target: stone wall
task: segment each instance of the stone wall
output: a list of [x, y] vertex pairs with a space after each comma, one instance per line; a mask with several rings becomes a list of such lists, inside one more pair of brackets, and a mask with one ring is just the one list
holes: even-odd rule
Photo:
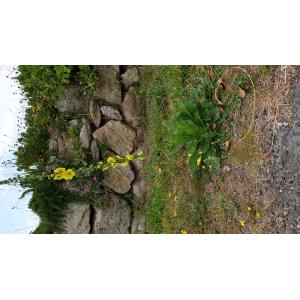
[[[66, 89], [62, 95], [57, 105], [58, 111], [70, 114], [69, 126], [80, 125], [80, 144], [82, 148], [90, 152], [94, 163], [106, 158], [97, 146], [97, 141], [111, 149], [110, 156], [119, 155], [124, 156], [139, 150], [143, 150], [142, 139], [143, 131], [139, 126], [139, 115], [142, 105], [137, 94], [137, 87], [139, 83], [139, 71], [137, 66], [95, 66], [100, 78], [97, 83], [93, 98], [88, 100], [83, 96], [78, 96], [73, 86]], [[83, 204], [70, 205], [65, 222], [65, 233], [145, 233], [145, 220], [143, 216], [136, 214], [135, 207], [144, 203], [147, 191], [146, 179], [142, 161], [135, 161], [130, 165], [123, 167], [119, 167], [105, 171], [103, 183], [109, 191], [98, 200], [102, 203], [101, 209]], [[55, 150], [72, 155], [72, 141], [63, 133], [52, 130], [49, 148]], [[132, 190], [132, 197], [125, 199], [121, 196]]]

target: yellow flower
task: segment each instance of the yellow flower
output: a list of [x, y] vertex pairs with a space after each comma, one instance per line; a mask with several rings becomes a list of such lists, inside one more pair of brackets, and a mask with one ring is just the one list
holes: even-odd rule
[[72, 180], [75, 175], [75, 172], [71, 169], [66, 170], [62, 175], [62, 178], [66, 180]]
[[177, 197], [178, 196], [174, 195], [173, 200], [175, 202], [177, 202]]
[[244, 227], [245, 226], [245, 222], [242, 220], [240, 220], [239, 223], [241, 227]]
[[181, 234], [187, 234], [187, 231], [185, 230], [181, 230]]
[[132, 161], [134, 159], [134, 155], [128, 154], [126, 154], [126, 159], [130, 161]]
[[115, 166], [116, 162], [116, 159], [112, 157], [108, 157], [110, 158], [107, 158], [107, 163], [111, 166]]
[[159, 166], [157, 169], [158, 174], [161, 174], [162, 172], [161, 168]]
[[116, 158], [120, 160], [124, 159], [120, 156], [118, 155], [117, 155]]
[[173, 213], [173, 217], [176, 217], [177, 216], [177, 212], [175, 210]]
[[260, 218], [260, 213], [258, 211], [256, 214], [257, 219], [258, 218]]
[[170, 198], [172, 198], [172, 193], [170, 191], [168, 194], [169, 199]]
[[65, 172], [65, 168], [63, 168], [59, 167], [60, 168], [56, 168], [54, 171], [55, 174], [63, 174], [61, 173]]
[[248, 210], [246, 211], [252, 211], [252, 208], [248, 206], [246, 209]]
[[53, 179], [55, 180], [59, 180], [63, 179], [62, 174], [60, 173], [56, 173], [58, 174], [55, 174]]

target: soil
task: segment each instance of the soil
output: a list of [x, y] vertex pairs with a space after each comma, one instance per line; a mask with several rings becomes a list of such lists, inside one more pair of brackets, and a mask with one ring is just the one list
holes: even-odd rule
[[[212, 228], [208, 228], [208, 232], [231, 233], [300, 233], [300, 227], [300, 97], [299, 67], [295, 66], [276, 66], [269, 74], [262, 74], [258, 66], [243, 67], [254, 80], [256, 84], [256, 95], [247, 92], [241, 115], [237, 116], [237, 124], [234, 128], [235, 135], [231, 143], [227, 158], [223, 165], [223, 179], [218, 175], [213, 178], [211, 183], [206, 188], [206, 192], [216, 199], [220, 191], [229, 202], [233, 202], [239, 211], [234, 217], [220, 218], [216, 202], [214, 206], [215, 218]], [[242, 227], [236, 225], [239, 220], [245, 220], [246, 226]], [[247, 137], [243, 139], [249, 127], [251, 129]], [[250, 207], [251, 211], [246, 210]]]

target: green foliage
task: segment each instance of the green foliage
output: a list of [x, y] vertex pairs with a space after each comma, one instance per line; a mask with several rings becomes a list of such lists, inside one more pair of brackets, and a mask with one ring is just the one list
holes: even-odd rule
[[220, 145], [223, 141], [225, 131], [224, 130], [221, 125], [225, 118], [225, 113], [222, 113], [219, 108], [215, 103], [206, 101], [202, 103], [193, 101], [180, 102], [178, 106], [178, 114], [175, 119], [174, 141], [177, 143], [186, 145], [188, 154], [188, 162], [192, 171], [196, 171], [200, 166], [202, 161], [208, 168], [220, 169]]
[[79, 69], [77, 76], [77, 80], [81, 88], [80, 91], [86, 92], [89, 97], [92, 97], [94, 93], [96, 83], [99, 79], [99, 78], [98, 74], [97, 74], [94, 66], [89, 66], [81, 65], [80, 64]]
[[45, 128], [38, 126], [29, 126], [26, 132], [22, 133], [20, 138], [18, 140], [18, 148], [14, 154], [16, 158], [16, 164], [19, 171], [23, 170], [28, 171], [32, 165], [40, 168], [44, 165], [47, 158], [48, 144], [49, 134]]
[[[86, 162], [88, 157], [87, 152], [86, 150], [82, 149], [80, 139], [80, 129], [82, 125], [80, 121], [79, 124], [76, 126], [69, 127], [67, 133], [68, 137], [72, 139], [73, 143], [72, 157], [71, 158], [70, 167], [77, 169], [83, 166]], [[63, 158], [67, 160], [69, 159], [65, 158]]]
[[46, 180], [38, 181], [33, 185], [32, 192], [32, 197], [29, 203], [29, 208], [34, 212], [40, 217], [40, 224], [33, 233], [52, 233], [61, 231], [62, 222], [68, 203], [78, 200], [78, 196], [77, 196], [72, 193], [60, 190], [56, 182], [45, 179]]
[[64, 86], [70, 83], [70, 77], [72, 66], [45, 66], [47, 65], [37, 66], [24, 65], [19, 67], [19, 74], [17, 78], [25, 95], [29, 102], [29, 105], [32, 106], [44, 104], [44, 105], [48, 106], [55, 103], [58, 99]]

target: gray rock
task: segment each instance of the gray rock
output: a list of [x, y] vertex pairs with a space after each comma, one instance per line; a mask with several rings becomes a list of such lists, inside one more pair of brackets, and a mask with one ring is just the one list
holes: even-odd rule
[[146, 185], [145, 181], [141, 180], [138, 180], [134, 182], [132, 186], [133, 192], [133, 201], [135, 205], [142, 205], [145, 203], [146, 199]]
[[63, 231], [64, 233], [75, 234], [88, 234], [90, 230], [90, 222], [89, 224], [90, 216], [90, 206], [87, 204], [83, 204], [71, 203], [68, 207], [63, 226]]
[[122, 120], [122, 116], [120, 112], [116, 109], [110, 106], [102, 106], [101, 108], [101, 112], [104, 118], [105, 117], [106, 119], [115, 120]]
[[96, 130], [93, 134], [94, 139], [98, 139], [102, 143], [118, 154], [124, 157], [127, 154], [131, 153], [134, 147], [134, 143], [136, 136], [136, 132], [131, 128], [121, 121], [117, 121], [111, 120], [102, 127]]
[[83, 123], [80, 133], [80, 137], [81, 147], [87, 149], [89, 149], [91, 144], [92, 136], [92, 130], [90, 122], [87, 119], [83, 118], [82, 121], [82, 125]]
[[97, 143], [94, 139], [91, 144], [91, 153], [94, 161], [97, 162], [100, 160], [100, 153], [99, 149], [97, 145]]
[[105, 101], [110, 104], [115, 105], [121, 108], [122, 106], [122, 100], [121, 87], [119, 77], [119, 66], [96, 66], [96, 70], [99, 76], [99, 80], [96, 84], [94, 95]]
[[138, 124], [138, 120], [140, 108], [140, 103], [138, 98], [133, 87], [132, 86], [126, 94], [123, 103], [123, 109], [124, 117], [126, 121], [134, 126], [137, 126]]
[[117, 193], [122, 194], [127, 193], [131, 188], [131, 184], [135, 177], [134, 173], [130, 165], [129, 165], [125, 167], [120, 166], [113, 168], [109, 168], [108, 170], [104, 171], [104, 175], [103, 184], [111, 189]]
[[137, 84], [139, 81], [139, 76], [137, 67], [131, 67], [133, 68], [129, 68], [125, 73], [121, 75], [121, 77], [126, 89], [127, 89], [132, 86]]
[[96, 127], [99, 127], [101, 122], [101, 115], [100, 108], [96, 101], [91, 101], [90, 104], [90, 115], [93, 122]]
[[134, 234], [143, 234], [145, 233], [145, 229], [146, 221], [144, 216], [134, 216], [131, 226], [131, 233]]
[[[143, 160], [138, 159], [134, 159], [132, 162], [134, 169], [135, 172], [138, 173], [141, 171], [144, 166], [145, 161]], [[138, 147], [135, 152], [137, 152], [141, 151], [146, 152], [145, 147], [143, 146], [139, 147]]]
[[132, 185], [133, 197], [133, 203], [137, 206], [143, 205], [146, 201], [147, 197], [147, 192], [146, 175], [143, 169], [137, 175], [136, 179]]
[[61, 112], [83, 113], [87, 111], [87, 108], [88, 100], [80, 96], [78, 96], [78, 87], [76, 86], [71, 85], [67, 87], [66, 87], [60, 97], [58, 102], [56, 104], [56, 108]]
[[79, 125], [79, 121], [77, 119], [73, 119], [68, 122], [70, 128], [75, 127], [77, 127]]
[[58, 149], [58, 142], [56, 138], [50, 138], [49, 143], [49, 150], [52, 151], [57, 151]]
[[95, 216], [93, 232], [97, 234], [97, 233], [106, 234], [124, 234], [129, 233], [131, 215], [131, 211], [129, 206], [127, 202], [123, 199], [116, 195], [109, 192], [104, 198], [102, 207], [99, 209], [95, 209]]
[[73, 145], [73, 140], [67, 136], [68, 135], [64, 132], [58, 136], [58, 151], [64, 155], [67, 156], [72, 156], [74, 150]]

